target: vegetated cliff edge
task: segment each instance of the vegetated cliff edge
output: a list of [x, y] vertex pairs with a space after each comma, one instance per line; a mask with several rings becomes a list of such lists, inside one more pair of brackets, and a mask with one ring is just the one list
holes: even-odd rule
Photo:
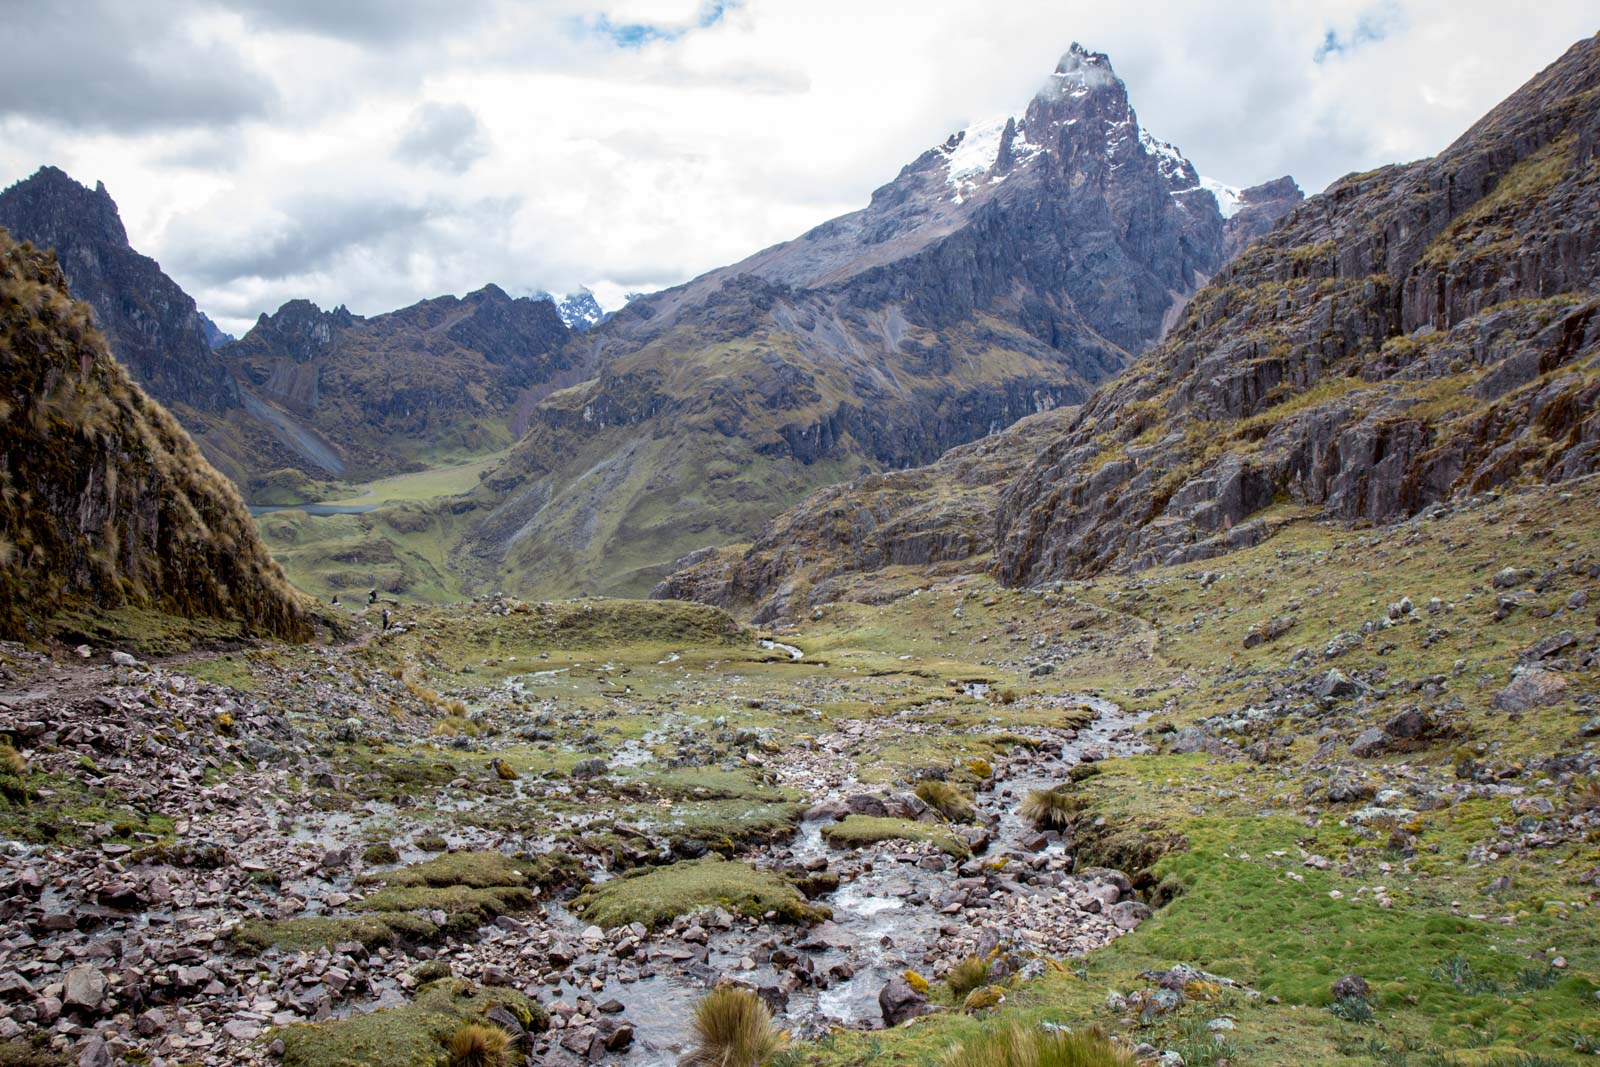
[[305, 609], [257, 538], [253, 521], [230, 484], [207, 463], [176, 421], [132, 382], [93, 325], [89, 305], [71, 300], [56, 256], [16, 243], [0, 230], [0, 637], [43, 637], [52, 615], [65, 608], [131, 606], [191, 617], [202, 616], [238, 621], [246, 632], [299, 639], [310, 634]]
[[[918, 500], [888, 496], [870, 482], [824, 490], [773, 521], [750, 548], [692, 557], [656, 592], [744, 608], [767, 620], [838, 595], [842, 585], [816, 579], [896, 562], [950, 562], [951, 552], [907, 555], [899, 532], [918, 524], [914, 544], [972, 545], [971, 566], [993, 564], [1003, 581], [1020, 584], [1217, 556], [1270, 535], [1273, 505], [1298, 505], [1344, 519], [1396, 520], [1449, 496], [1518, 480], [1558, 481], [1600, 470], [1600, 172], [1600, 43], [1600, 37], [1579, 43], [1433, 159], [1347, 177], [1296, 209], [1195, 296], [1165, 340], [1040, 439], [1018, 440], [987, 537], [944, 538], [911, 519], [930, 515]], [[922, 486], [922, 498], [949, 498], [960, 486], [944, 461], [897, 477]], [[965, 526], [964, 512], [946, 508], [953, 531]]]

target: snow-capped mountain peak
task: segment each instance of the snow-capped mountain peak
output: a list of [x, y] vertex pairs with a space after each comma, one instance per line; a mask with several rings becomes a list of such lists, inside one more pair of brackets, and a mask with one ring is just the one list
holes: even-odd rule
[[575, 291], [559, 297], [547, 291], [535, 294], [536, 298], [548, 299], [552, 302], [564, 324], [573, 332], [583, 332], [600, 322], [606, 314], [592, 292], [585, 286]]

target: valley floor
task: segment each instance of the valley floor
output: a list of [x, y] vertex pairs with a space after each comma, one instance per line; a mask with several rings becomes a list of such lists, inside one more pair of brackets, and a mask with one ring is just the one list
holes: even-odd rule
[[[669, 1063], [682, 1052], [689, 1008], [719, 975], [759, 988], [793, 1038], [783, 1064], [935, 1064], [956, 1044], [1009, 1021], [1101, 1027], [1154, 1063], [1573, 1063], [1600, 1045], [1600, 661], [1600, 479], [1467, 501], [1396, 527], [1348, 530], [1284, 510], [1270, 540], [1217, 561], [1023, 592], [973, 574], [920, 568], [877, 572], [792, 632], [756, 633], [709, 607], [599, 599], [541, 603], [493, 597], [450, 607], [396, 606], [392, 632], [359, 613], [355, 639], [326, 646], [259, 646], [152, 656], [131, 639], [54, 650], [0, 649], [0, 854], [0, 1063], [433, 1064], [460, 1023], [481, 1015], [523, 1034], [534, 1062]], [[1067, 826], [1041, 833], [1017, 809], [1040, 788]]]

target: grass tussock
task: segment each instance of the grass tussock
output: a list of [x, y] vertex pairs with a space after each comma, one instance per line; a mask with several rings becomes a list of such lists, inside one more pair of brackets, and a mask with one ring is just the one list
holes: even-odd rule
[[461, 1026], [452, 1037], [449, 1049], [449, 1067], [508, 1067], [510, 1060], [510, 1040], [506, 1032], [496, 1026], [480, 1023], [468, 1023]]
[[915, 794], [943, 817], [953, 822], [966, 822], [972, 820], [974, 813], [970, 801], [960, 790], [944, 781], [930, 779], [919, 783], [915, 789]]
[[722, 985], [712, 990], [696, 1005], [692, 1025], [694, 1046], [680, 1061], [681, 1067], [759, 1067], [772, 1059], [784, 1047], [784, 1037], [773, 1024], [769, 1009], [754, 992], [729, 985]]
[[1134, 1067], [1136, 1061], [1130, 1052], [1114, 1044], [1098, 1028], [1074, 1032], [1013, 1026], [995, 1029], [959, 1045], [945, 1057], [943, 1067]]
[[1019, 814], [1040, 830], [1062, 829], [1068, 825], [1079, 806], [1075, 799], [1057, 790], [1030, 790], [1019, 807]]
[[946, 977], [946, 981], [956, 999], [961, 1000], [974, 990], [982, 986], [987, 979], [990, 967], [988, 962], [981, 957], [974, 955], [965, 958], [953, 966]]

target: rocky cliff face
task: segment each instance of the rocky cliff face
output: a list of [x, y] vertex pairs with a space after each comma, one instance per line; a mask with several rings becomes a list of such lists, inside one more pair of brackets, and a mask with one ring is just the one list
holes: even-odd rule
[[1180, 153], [1144, 132], [1107, 58], [1074, 46], [1024, 112], [963, 130], [915, 159], [863, 209], [678, 288], [636, 299], [574, 343], [576, 365], [592, 368], [587, 380], [549, 396], [531, 412], [528, 434], [477, 502], [489, 511], [469, 543], [479, 559], [509, 587], [641, 593], [663, 575], [670, 560], [702, 544], [747, 539], [771, 516], [810, 489], [868, 471], [921, 463], [1033, 413], [1077, 402], [1163, 333], [1171, 313], [1227, 256], [1226, 228], [1217, 199]]
[[1100, 570], [1206, 558], [1267, 537], [1271, 506], [1310, 507], [1343, 519], [1392, 520], [1449, 496], [1520, 480], [1552, 482], [1600, 468], [1600, 165], [1600, 41], [1599, 37], [1581, 42], [1431, 160], [1348, 177], [1299, 208], [1198, 295], [1168, 339], [1093, 401], [1005, 492], [998, 518], [998, 569], [1009, 583], [1031, 583]]
[[[1411, 515], [1436, 500], [1517, 480], [1562, 481], [1600, 469], [1600, 224], [1591, 205], [1600, 200], [1600, 37], [1580, 43], [1433, 160], [1351, 176], [1298, 208], [1299, 190], [1285, 181], [1218, 194], [1228, 215], [1224, 240], [1255, 243], [1193, 299], [1166, 339], [1083, 406], [1024, 438], [995, 438], [985, 464], [1003, 483], [980, 500], [998, 516], [988, 536], [973, 536], [957, 471], [971, 458], [955, 451], [936, 465], [821, 491], [772, 521], [755, 544], [692, 556], [656, 593], [739, 607], [766, 621], [839, 596], [873, 597], [857, 576], [897, 563], [951, 565], [969, 544], [968, 568], [994, 566], [1007, 581], [1023, 584], [1216, 556], [1269, 537], [1277, 511], [1383, 521]], [[1290, 208], [1276, 229], [1260, 236], [1272, 215]]]
[[165, 405], [184, 405], [199, 412], [216, 413], [240, 406], [234, 381], [210, 347], [196, 303], [149, 258], [132, 250], [116, 206], [102, 183], [90, 191], [55, 167], [47, 167], [0, 193], [0, 224], [18, 240], [55, 250], [74, 297], [91, 305], [97, 325], [118, 358], [142, 387]]
[[236, 620], [249, 632], [299, 638], [309, 631], [303, 609], [256, 536], [254, 524], [228, 481], [206, 463], [177, 422], [130, 380], [92, 324], [90, 306], [70, 300], [65, 277], [53, 254], [21, 247], [0, 232], [0, 636], [18, 638], [48, 634], [52, 615], [69, 608], [103, 609], [132, 606], [178, 614]]

